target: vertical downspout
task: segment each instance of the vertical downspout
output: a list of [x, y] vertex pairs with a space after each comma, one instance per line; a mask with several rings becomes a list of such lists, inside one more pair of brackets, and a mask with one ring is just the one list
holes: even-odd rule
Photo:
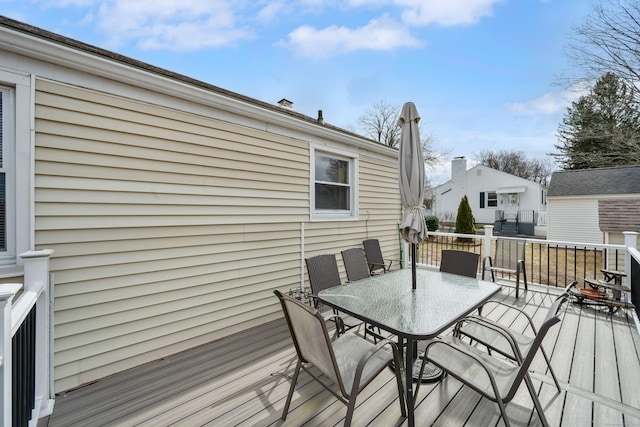
[[300, 251], [301, 255], [300, 264], [300, 287], [301, 295], [304, 295], [304, 286], [305, 252], [305, 223], [301, 221], [301, 240], [300, 238], [301, 246]]
[[400, 224], [398, 221], [397, 226], [398, 234], [399, 246], [399, 250], [400, 268], [404, 268], [403, 249], [403, 241], [401, 237], [400, 228]]

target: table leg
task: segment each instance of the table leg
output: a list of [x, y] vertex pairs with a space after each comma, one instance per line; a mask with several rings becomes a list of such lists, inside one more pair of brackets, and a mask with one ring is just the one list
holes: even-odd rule
[[415, 427], [414, 413], [414, 409], [413, 382], [413, 349], [415, 345], [415, 340], [407, 339], [407, 347], [405, 352], [405, 396], [407, 407], [407, 419], [409, 427]]

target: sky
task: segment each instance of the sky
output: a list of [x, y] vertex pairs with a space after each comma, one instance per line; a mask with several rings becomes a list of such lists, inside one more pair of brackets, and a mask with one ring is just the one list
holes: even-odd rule
[[449, 180], [451, 158], [465, 155], [470, 168], [480, 150], [517, 150], [531, 159], [545, 159], [557, 143], [556, 131], [569, 104], [584, 93], [562, 84], [562, 77], [575, 72], [566, 52], [575, 27], [583, 23], [591, 11], [592, 0], [0, 0], [0, 14], [62, 35], [125, 55], [259, 100], [276, 104], [282, 97], [292, 101], [294, 110], [315, 118], [322, 109], [325, 122], [359, 133], [358, 119], [380, 102], [400, 107], [407, 101], [415, 102], [425, 131], [432, 137], [435, 150], [444, 154], [443, 164], [427, 171], [433, 185]]

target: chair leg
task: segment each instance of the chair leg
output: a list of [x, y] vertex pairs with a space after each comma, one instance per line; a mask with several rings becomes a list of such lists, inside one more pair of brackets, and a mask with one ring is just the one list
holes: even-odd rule
[[543, 426], [545, 427], [549, 426], [549, 424], [544, 413], [541, 402], [539, 400], [535, 389], [527, 372], [524, 378], [525, 383], [527, 386], [530, 395], [533, 401], [535, 408], [538, 413], [539, 418]]
[[404, 387], [402, 377], [401, 359], [397, 347], [392, 349], [394, 358], [394, 363], [395, 367], [394, 371], [396, 379], [397, 386], [399, 399], [399, 405], [400, 403], [402, 417], [406, 417], [407, 413], [406, 402], [404, 394]]
[[351, 423], [351, 422], [355, 408], [357, 394], [353, 394], [350, 398], [348, 402], [347, 409], [347, 411], [344, 422], [344, 427], [350, 427]]
[[498, 404], [504, 423], [506, 427], [510, 427], [510, 424], [509, 419], [506, 412], [506, 408], [502, 400], [500, 398], [496, 400], [497, 405]]
[[291, 380], [291, 384], [285, 405], [283, 411], [281, 418], [284, 422], [286, 419], [295, 387], [297, 380], [302, 364], [302, 362], [298, 359], [295, 370], [294, 374]]
[[558, 390], [558, 392], [561, 392], [561, 388], [554, 372], [551, 365], [550, 360], [547, 355], [543, 347], [541, 346], [540, 345], [540, 349], [547, 363], [550, 372], [556, 386]]

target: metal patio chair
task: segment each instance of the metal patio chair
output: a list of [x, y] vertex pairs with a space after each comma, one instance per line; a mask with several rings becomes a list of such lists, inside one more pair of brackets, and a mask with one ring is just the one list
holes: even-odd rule
[[[348, 407], [343, 426], [350, 426], [355, 408], [357, 395], [380, 373], [390, 367], [394, 370], [402, 416], [406, 418], [406, 412], [401, 373], [401, 361], [396, 344], [388, 339], [374, 344], [353, 333], [346, 333], [331, 342], [323, 316], [315, 309], [276, 290], [274, 292], [280, 301], [297, 354], [297, 362], [282, 415], [282, 421], [286, 419], [300, 370], [301, 368]], [[312, 366], [321, 372], [333, 385], [314, 374]]]
[[385, 273], [390, 270], [393, 260], [384, 259], [381, 249], [380, 244], [378, 239], [368, 239], [363, 241], [363, 245], [369, 267], [370, 274], [372, 274], [381, 270]]
[[469, 277], [476, 278], [478, 271], [478, 264], [480, 255], [477, 253], [459, 250], [446, 249], [441, 251], [440, 271], [443, 272], [461, 275]]
[[[523, 309], [498, 301], [488, 301], [483, 307], [493, 304], [503, 306], [516, 312], [516, 318], [523, 315], [527, 322], [524, 332], [532, 331], [530, 335], [503, 325], [498, 321], [494, 321], [482, 316], [469, 316], [457, 323], [454, 329], [454, 337], [467, 337], [485, 346], [489, 352], [494, 351], [519, 364], [523, 362], [523, 356], [533, 344], [538, 333], [532, 318]], [[544, 347], [540, 346], [541, 351], [557, 389], [560, 393], [561, 388]], [[575, 281], [565, 287], [565, 291], [555, 299], [569, 298], [571, 290], [579, 282]]]
[[[453, 377], [482, 395], [498, 404], [504, 422], [508, 427], [510, 423], [506, 411], [506, 406], [514, 397], [522, 381], [524, 380], [541, 422], [545, 426], [549, 426], [528, 371], [532, 361], [549, 329], [560, 321], [559, 314], [562, 305], [567, 299], [567, 295], [562, 295], [553, 304], [533, 340], [522, 355], [522, 362], [518, 365], [503, 359], [497, 358], [469, 344], [454, 336], [447, 336], [431, 341], [426, 348], [420, 372], [420, 378], [423, 373], [425, 364], [431, 362]], [[512, 352], [519, 352], [517, 344], [511, 341]], [[418, 380], [415, 392], [416, 397], [421, 384]], [[501, 329], [496, 327], [495, 331], [502, 334]], [[505, 339], [511, 340], [509, 335], [505, 333]], [[488, 323], [486, 327], [494, 327]]]
[[[305, 259], [312, 296], [313, 304], [317, 309], [320, 305], [316, 295], [323, 290], [337, 286], [342, 284], [335, 255], [333, 254], [323, 254]], [[364, 322], [351, 316], [346, 315], [342, 316], [346, 330], [362, 325]], [[339, 314], [337, 310], [333, 310], [333, 314]]]
[[525, 266], [526, 241], [521, 239], [512, 239], [498, 238], [494, 243], [495, 248], [493, 256], [485, 256], [483, 260], [482, 271], [482, 279], [484, 280], [486, 271], [490, 271], [492, 281], [495, 282], [495, 272], [503, 273], [515, 274], [516, 278], [516, 299], [519, 295], [520, 275], [522, 275], [524, 280], [524, 289], [528, 290], [527, 280]]
[[350, 248], [340, 252], [343, 260], [348, 281], [356, 281], [370, 277], [369, 268], [363, 250], [360, 248]]

